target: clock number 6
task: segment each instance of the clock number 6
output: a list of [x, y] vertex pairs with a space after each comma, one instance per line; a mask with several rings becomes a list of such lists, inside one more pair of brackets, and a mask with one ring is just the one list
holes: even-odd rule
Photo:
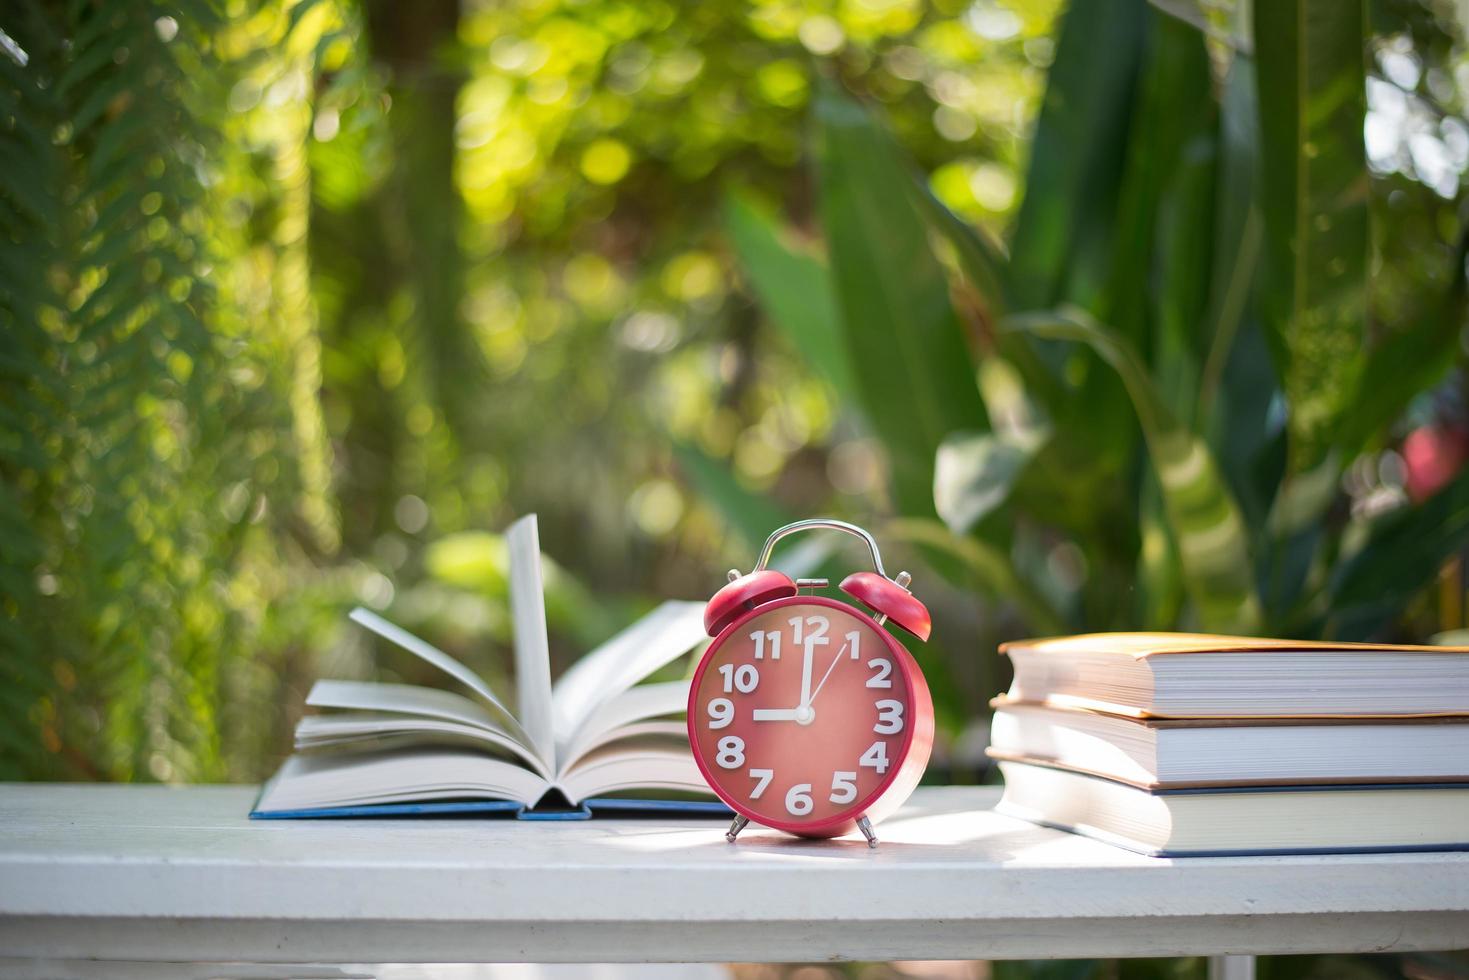
[[804, 816], [812, 811], [814, 804], [810, 794], [812, 787], [811, 783], [800, 783], [791, 787], [785, 798], [785, 806], [788, 813], [797, 816]]

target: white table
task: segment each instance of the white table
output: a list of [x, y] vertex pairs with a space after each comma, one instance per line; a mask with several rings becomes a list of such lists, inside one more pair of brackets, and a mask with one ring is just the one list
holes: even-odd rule
[[[0, 975], [24, 975], [37, 963], [132, 962], [155, 977], [167, 963], [518, 962], [875, 960], [1212, 955], [1218, 973], [1247, 975], [1253, 963], [1223, 954], [1450, 949], [1469, 946], [1469, 853], [1152, 860], [993, 814], [993, 789], [927, 789], [878, 829], [883, 844], [871, 851], [859, 840], [799, 841], [752, 827], [730, 846], [721, 821], [627, 820], [537, 824], [502, 820], [248, 821], [254, 788], [4, 784], [0, 786]], [[210, 976], [282, 975], [215, 970]]]

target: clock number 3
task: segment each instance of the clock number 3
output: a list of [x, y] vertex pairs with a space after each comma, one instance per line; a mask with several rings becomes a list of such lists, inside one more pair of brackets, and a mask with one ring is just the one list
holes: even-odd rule
[[902, 731], [903, 725], [902, 715], [904, 706], [902, 702], [894, 699], [881, 699], [874, 702], [878, 712], [878, 719], [872, 730], [876, 733], [886, 735], [895, 734]]

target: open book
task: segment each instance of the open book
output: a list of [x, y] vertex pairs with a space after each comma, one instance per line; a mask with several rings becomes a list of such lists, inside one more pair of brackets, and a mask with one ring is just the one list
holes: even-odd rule
[[345, 816], [506, 810], [523, 816], [546, 815], [584, 817], [593, 810], [679, 809], [727, 814], [722, 803], [699, 800], [593, 799], [630, 791], [676, 796], [711, 795], [693, 760], [684, 722], [689, 683], [686, 679], [639, 684], [706, 641], [700, 602], [668, 602], [585, 656], [552, 685], [536, 520], [533, 514], [513, 524], [506, 535], [517, 691], [514, 711], [481, 677], [442, 651], [365, 609], [353, 610], [353, 621], [443, 672], [460, 691], [387, 683], [323, 680], [313, 686], [306, 703], [329, 711], [303, 718], [295, 734], [296, 752], [264, 787], [251, 816], [258, 818]]

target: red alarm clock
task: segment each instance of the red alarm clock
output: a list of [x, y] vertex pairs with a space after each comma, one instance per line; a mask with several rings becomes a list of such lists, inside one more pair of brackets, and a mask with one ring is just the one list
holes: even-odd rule
[[[872, 825], [895, 810], [912, 794], [928, 762], [934, 734], [934, 715], [928, 686], [913, 656], [883, 627], [895, 624], [923, 641], [930, 635], [930, 616], [924, 605], [908, 591], [909, 573], [887, 578], [874, 537], [855, 524], [815, 518], [787, 525], [770, 534], [754, 570], [745, 576], [731, 569], [728, 583], [708, 602], [703, 623], [713, 640], [698, 665], [691, 684], [687, 722], [694, 757], [711, 789], [738, 814], [726, 837], [732, 842], [750, 821], [805, 837], [832, 837], [858, 830], [876, 847]], [[826, 579], [795, 579], [766, 567], [775, 543], [789, 534], [814, 529], [838, 530], [857, 536], [868, 546], [875, 571], [853, 573], [839, 587], [867, 609], [805, 591], [828, 586]]]

